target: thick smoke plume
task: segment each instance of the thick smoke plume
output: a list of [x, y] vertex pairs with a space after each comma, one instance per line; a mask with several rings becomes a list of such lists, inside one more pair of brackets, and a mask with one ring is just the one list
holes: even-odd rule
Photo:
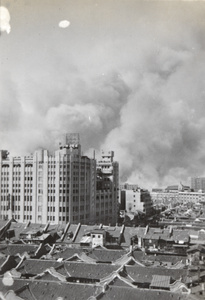
[[[114, 11], [110, 21], [105, 20], [110, 6], [102, 8], [103, 4], [90, 10], [95, 18], [86, 17], [86, 10], [84, 19], [72, 18], [74, 12], [68, 16], [73, 26], [63, 30], [54, 27], [58, 20], [66, 16], [49, 15], [49, 19], [40, 19], [35, 30], [31, 20], [25, 29], [19, 25], [12, 26], [13, 39], [8, 36], [1, 36], [3, 53], [1, 59], [2, 68], [0, 78], [1, 95], [0, 100], [0, 133], [1, 147], [19, 155], [34, 151], [38, 147], [54, 149], [58, 146], [58, 136], [65, 132], [79, 132], [83, 151], [90, 155], [92, 149], [115, 150], [115, 158], [120, 164], [121, 180], [136, 183], [143, 187], [155, 187], [182, 182], [187, 183], [190, 176], [205, 175], [205, 117], [204, 113], [205, 99], [205, 39], [204, 34], [205, 24], [204, 17], [205, 7], [202, 3], [187, 7], [187, 3], [177, 5], [158, 3], [137, 4], [134, 15], [132, 7], [122, 6], [120, 11]], [[30, 20], [25, 9], [32, 13], [30, 5], [24, 9], [24, 21]], [[20, 39], [22, 43], [14, 50]], [[15, 23], [15, 13], [12, 17]]]

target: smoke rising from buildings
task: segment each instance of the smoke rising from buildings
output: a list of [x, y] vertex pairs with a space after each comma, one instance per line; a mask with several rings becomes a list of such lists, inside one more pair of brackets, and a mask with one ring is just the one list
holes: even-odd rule
[[[1, 93], [0, 130], [1, 147], [17, 154], [32, 152], [38, 147], [55, 148], [58, 143], [58, 135], [65, 132], [79, 132], [84, 153], [91, 154], [91, 148], [99, 149], [110, 149], [115, 151], [115, 157], [120, 163], [121, 180], [139, 184], [144, 187], [163, 186], [181, 181], [187, 182], [189, 175], [204, 175], [205, 155], [205, 137], [204, 133], [205, 125], [204, 109], [205, 103], [205, 39], [204, 34], [205, 22], [204, 17], [205, 3], [143, 3], [131, 0], [129, 7], [122, 1], [115, 10], [116, 1], [95, 4], [80, 9], [78, 0], [76, 5], [63, 6], [72, 25], [67, 31], [56, 27], [59, 19], [64, 19], [65, 15], [56, 12], [48, 2], [46, 8], [41, 4], [41, 11], [36, 14], [37, 3], [24, 6], [11, 7], [12, 19], [12, 36], [2, 36], [0, 41], [2, 45], [0, 84]], [[28, 25], [23, 28], [23, 22]]]

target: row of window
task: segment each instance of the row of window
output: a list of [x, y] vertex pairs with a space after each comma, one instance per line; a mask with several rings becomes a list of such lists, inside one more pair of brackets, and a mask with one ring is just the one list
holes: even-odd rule
[[47, 219], [49, 221], [55, 221], [55, 216], [48, 216]]
[[32, 201], [32, 195], [28, 195], [30, 196], [24, 196], [24, 201]]
[[48, 196], [48, 201], [51, 202], [55, 202], [55, 196]]
[[7, 189], [1, 189], [1, 193], [6, 193], [6, 194], [10, 191]]
[[55, 212], [55, 207], [50, 207], [48, 206], [47, 208], [48, 212]]
[[32, 220], [32, 215], [29, 215], [25, 216], [24, 214], [24, 220]]
[[32, 211], [32, 206], [24, 206], [24, 211]]
[[69, 207], [59, 207], [59, 212], [69, 212]]

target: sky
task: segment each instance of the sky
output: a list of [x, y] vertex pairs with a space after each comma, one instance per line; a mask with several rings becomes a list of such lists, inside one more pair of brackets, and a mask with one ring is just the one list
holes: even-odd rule
[[0, 148], [9, 150], [12, 155], [24, 155], [32, 152], [39, 148], [55, 150], [58, 146], [59, 136], [66, 132], [79, 132], [83, 153], [91, 157], [94, 148], [98, 156], [101, 150], [113, 150], [120, 167], [120, 181], [134, 183], [144, 188], [161, 187], [178, 183], [190, 184], [190, 176], [205, 176], [205, 14], [205, 1], [156, 1], [112, 0], [1, 0], [0, 5], [7, 9], [10, 15], [9, 26], [5, 30], [1, 15], [0, 56]]

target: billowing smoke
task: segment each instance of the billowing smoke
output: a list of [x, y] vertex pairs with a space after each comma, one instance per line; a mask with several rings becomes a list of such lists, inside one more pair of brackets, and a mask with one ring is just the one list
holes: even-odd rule
[[[99, 28], [90, 25], [86, 29], [82, 19], [80, 25], [70, 18], [72, 25], [65, 29], [45, 30], [46, 20], [42, 20], [44, 31], [32, 31], [33, 37], [30, 36], [29, 26], [25, 29], [25, 36], [20, 49], [15, 50], [19, 61], [15, 60], [13, 54], [8, 46], [12, 46], [12, 42], [4, 37], [3, 62], [7, 71], [1, 73], [0, 83], [1, 93], [0, 130], [1, 147], [17, 154], [32, 152], [39, 147], [54, 149], [58, 146], [58, 135], [67, 132], [79, 132], [84, 153], [91, 154], [91, 149], [115, 150], [115, 159], [119, 161], [121, 180], [136, 183], [143, 187], [164, 186], [181, 182], [188, 183], [189, 176], [198, 175], [205, 175], [205, 118], [204, 114], [205, 100], [205, 39], [204, 35], [205, 21], [202, 7], [186, 12], [183, 7], [176, 9], [169, 6], [169, 14], [164, 5], [162, 10], [152, 4], [150, 9], [146, 10], [144, 6], [142, 10], [138, 7], [137, 16], [128, 17], [131, 11], [127, 11], [126, 23], [121, 22], [117, 12], [110, 23], [102, 20]], [[17, 26], [16, 31], [17, 39], [23, 34]], [[56, 25], [60, 17], [51, 18]], [[95, 15], [94, 24], [100, 19]], [[15, 37], [15, 28], [11, 31]]]

